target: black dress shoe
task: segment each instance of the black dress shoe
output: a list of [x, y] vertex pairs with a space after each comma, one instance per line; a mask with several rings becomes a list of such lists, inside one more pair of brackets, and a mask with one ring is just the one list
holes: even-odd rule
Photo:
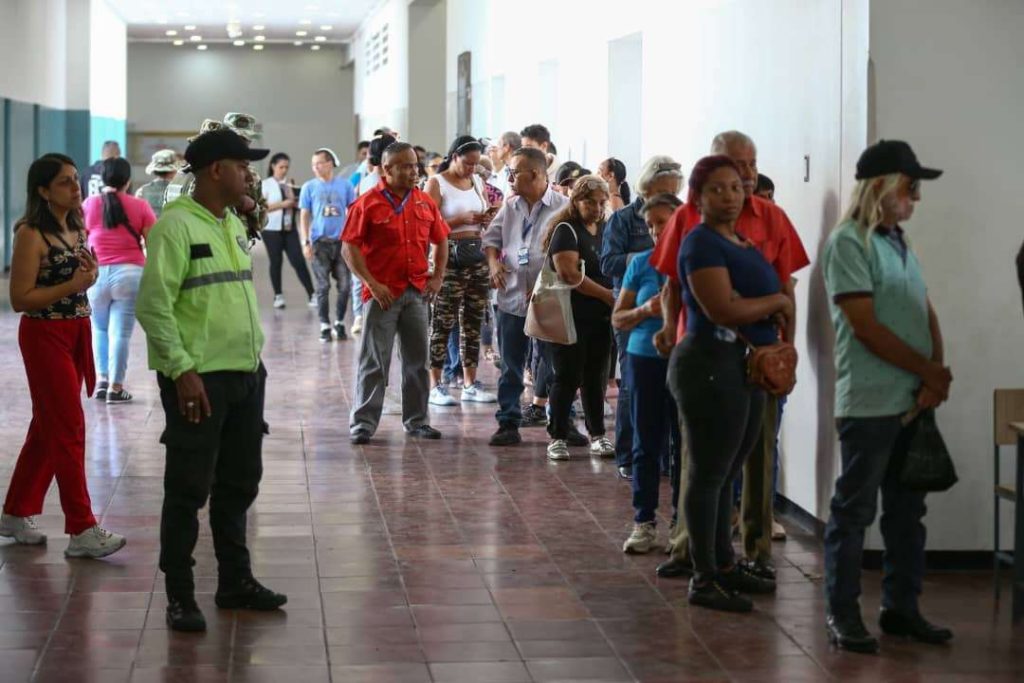
[[201, 632], [207, 629], [205, 618], [192, 597], [176, 597], [168, 596], [168, 605], [166, 611], [166, 622], [169, 629], [184, 632]]
[[441, 433], [437, 430], [426, 424], [405, 431], [407, 435], [414, 438], [419, 438], [433, 440], [441, 439]]
[[566, 440], [568, 445], [572, 447], [581, 447], [590, 445], [590, 440], [585, 435], [581, 433], [575, 425], [570, 425], [570, 426]]
[[688, 602], [693, 605], [701, 606], [721, 611], [743, 613], [752, 611], [754, 605], [749, 599], [728, 588], [715, 578], [698, 584], [697, 578], [691, 579], [688, 595]]
[[672, 558], [658, 565], [656, 569], [656, 574], [662, 578], [676, 578], [685, 576], [689, 576], [693, 574], [693, 567], [690, 562], [676, 558]]
[[854, 652], [872, 654], [877, 653], [879, 649], [879, 641], [867, 631], [859, 614], [850, 616], [844, 616], [828, 615], [826, 619], [826, 630], [830, 642], [839, 648]]
[[742, 593], [753, 594], [770, 594], [776, 592], [776, 584], [774, 580], [764, 578], [753, 573], [744, 566], [738, 564], [731, 571], [718, 573], [716, 579], [723, 587]]
[[617, 468], [618, 476], [621, 478], [632, 482], [633, 477], [632, 470], [632, 466], [620, 466]]
[[880, 614], [879, 625], [883, 632], [890, 635], [907, 637], [922, 642], [932, 644], [944, 644], [953, 638], [953, 632], [949, 629], [931, 624], [918, 612], [910, 614], [889, 609], [882, 609]]
[[287, 603], [287, 597], [263, 586], [256, 579], [250, 577], [237, 581], [219, 585], [215, 597], [215, 602], [218, 607], [229, 609], [247, 609], [261, 611], [268, 611], [277, 609]]
[[350, 436], [350, 442], [355, 445], [362, 445], [370, 443], [371, 438], [370, 434], [365, 431], [359, 430], [354, 432]]
[[494, 434], [490, 438], [489, 445], [494, 446], [507, 446], [521, 443], [522, 439], [518, 429], [514, 424], [502, 424]]
[[744, 559], [739, 562], [740, 566], [744, 568], [746, 572], [763, 579], [769, 580], [774, 582], [776, 578], [776, 572], [775, 568], [769, 561], [761, 560], [752, 561]]

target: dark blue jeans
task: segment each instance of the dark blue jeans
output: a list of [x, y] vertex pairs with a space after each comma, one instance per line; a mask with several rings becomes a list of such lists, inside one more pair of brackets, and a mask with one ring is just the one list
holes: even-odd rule
[[496, 413], [496, 419], [499, 425], [510, 425], [518, 427], [522, 418], [520, 399], [524, 388], [523, 377], [527, 353], [531, 340], [524, 332], [526, 318], [499, 311], [496, 315], [497, 333], [503, 361], [498, 384], [498, 409]]
[[463, 374], [459, 350], [460, 342], [460, 336], [457, 324], [450, 333], [447, 345], [447, 354], [442, 373], [442, 380], [446, 383], [453, 381], [455, 377]]
[[635, 383], [632, 377], [626, 350], [631, 330], [615, 330], [614, 333], [617, 349], [620, 380], [617, 401], [615, 421], [615, 454], [617, 466], [630, 466], [632, 462], [634, 445], [634, 429], [631, 414], [631, 394]]
[[865, 529], [872, 524], [876, 516], [878, 493], [881, 488], [883, 509], [880, 525], [885, 548], [883, 558], [882, 607], [903, 612], [915, 612], [924, 574], [926, 530], [922, 522], [926, 510], [924, 493], [908, 490], [899, 483], [899, 475], [911, 435], [910, 430], [902, 426], [899, 416], [870, 418], [842, 418], [837, 420], [841, 449], [842, 468], [831, 503], [831, 515], [825, 530], [825, 570], [827, 607], [832, 614], [845, 615], [859, 612], [860, 581]]
[[[631, 401], [632, 437], [633, 505], [635, 512], [634, 521], [638, 523], [654, 521], [659, 499], [661, 463], [665, 454], [669, 453], [674, 473], [678, 473], [680, 465], [680, 437], [677, 419], [677, 409], [666, 383], [669, 359], [631, 354], [626, 355], [626, 363], [622, 367], [622, 376], [626, 375], [627, 367], [635, 390]], [[678, 476], [673, 476], [673, 500], [677, 500]]]

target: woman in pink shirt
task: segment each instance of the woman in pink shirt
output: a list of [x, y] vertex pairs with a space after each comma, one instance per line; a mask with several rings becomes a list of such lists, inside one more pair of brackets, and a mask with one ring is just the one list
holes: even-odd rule
[[104, 160], [102, 169], [103, 189], [100, 195], [90, 197], [82, 204], [89, 244], [99, 263], [98, 281], [87, 291], [92, 311], [93, 348], [98, 378], [95, 396], [109, 405], [129, 402], [133, 396], [124, 389], [130, 341], [135, 321], [135, 302], [145, 261], [144, 240], [156, 218], [148, 202], [125, 193], [130, 182], [131, 166], [123, 157]]

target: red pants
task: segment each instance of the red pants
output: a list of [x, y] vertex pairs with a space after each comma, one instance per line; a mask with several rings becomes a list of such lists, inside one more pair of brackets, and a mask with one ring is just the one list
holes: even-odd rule
[[19, 329], [19, 344], [25, 366], [32, 403], [32, 420], [12, 477], [3, 510], [8, 514], [21, 517], [41, 514], [45, 496], [52, 480], [56, 476], [65, 522], [65, 533], [77, 534], [95, 525], [85, 474], [85, 422], [81, 399], [81, 389], [84, 381], [90, 396], [95, 382], [89, 319], [47, 320], [23, 317]]

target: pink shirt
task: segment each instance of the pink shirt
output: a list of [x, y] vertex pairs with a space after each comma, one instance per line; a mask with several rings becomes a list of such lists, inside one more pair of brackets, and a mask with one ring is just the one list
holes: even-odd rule
[[[145, 256], [137, 241], [130, 231], [122, 225], [107, 229], [103, 223], [103, 207], [102, 196], [90, 196], [83, 202], [83, 209], [89, 245], [95, 252], [100, 266], [128, 264], [145, 266]], [[141, 236], [145, 236], [151, 226], [156, 222], [156, 218], [148, 202], [122, 192], [117, 192], [122, 204], [130, 226]]]

